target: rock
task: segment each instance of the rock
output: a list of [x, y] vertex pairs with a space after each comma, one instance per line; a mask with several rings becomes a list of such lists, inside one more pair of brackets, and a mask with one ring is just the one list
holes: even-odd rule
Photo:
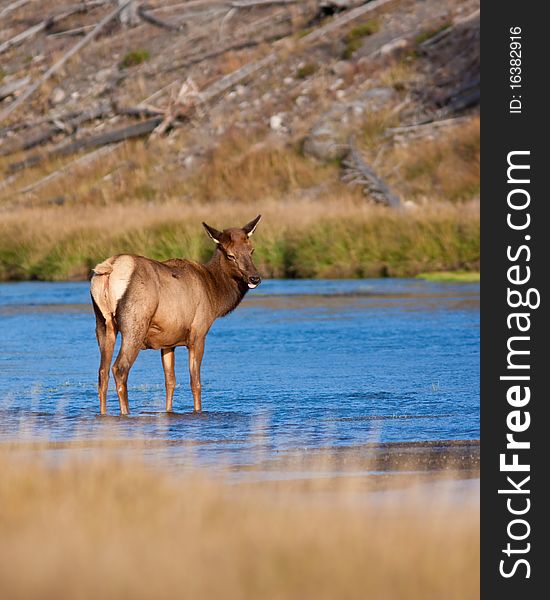
[[95, 75], [94, 77], [97, 82], [106, 82], [109, 78], [111, 74], [111, 68], [103, 68], [105, 69], [100, 69]]
[[348, 61], [338, 61], [331, 67], [331, 71], [338, 77], [343, 78], [341, 77], [346, 77], [352, 74], [354, 70], [353, 65]]
[[321, 160], [330, 161], [342, 158], [348, 150], [345, 142], [346, 130], [353, 125], [354, 121], [369, 112], [375, 112], [383, 107], [394, 96], [394, 89], [380, 87], [367, 90], [353, 100], [347, 101], [341, 99], [345, 94], [345, 90], [337, 90], [336, 95], [340, 97], [339, 101], [333, 103], [332, 107], [315, 123], [304, 141], [304, 152]]
[[363, 104], [368, 108], [372, 110], [381, 108], [386, 103], [392, 99], [395, 93], [394, 89], [390, 87], [376, 87], [368, 90], [359, 96], [358, 102]]
[[295, 80], [291, 77], [286, 77], [283, 79], [283, 83], [286, 85], [291, 85], [294, 81]]
[[313, 128], [308, 136], [305, 138], [303, 147], [304, 153], [312, 156], [321, 160], [328, 161], [335, 160], [343, 157], [346, 153], [347, 149], [338, 142], [338, 130], [336, 125], [332, 121], [327, 123], [320, 123]]
[[380, 56], [386, 56], [393, 53], [398, 50], [402, 50], [410, 46], [406, 39], [400, 38], [401, 39], [394, 40], [385, 44], [380, 47], [379, 52]]
[[329, 89], [332, 91], [334, 91], [341, 87], [344, 83], [344, 80], [340, 78], [339, 78], [331, 85]]
[[235, 89], [235, 91], [237, 95], [242, 97], [243, 96], [246, 94], [247, 90], [246, 86], [242, 85], [237, 85]]
[[276, 114], [271, 116], [270, 119], [269, 124], [271, 129], [278, 132], [284, 130], [283, 123], [284, 118], [286, 115], [286, 113], [278, 113]]
[[67, 95], [65, 91], [61, 88], [60, 87], [56, 87], [52, 92], [51, 97], [51, 104], [56, 105], [61, 103], [66, 99]]
[[295, 103], [298, 107], [302, 107], [308, 104], [309, 103], [309, 99], [308, 97], [304, 95], [301, 95], [296, 98]]

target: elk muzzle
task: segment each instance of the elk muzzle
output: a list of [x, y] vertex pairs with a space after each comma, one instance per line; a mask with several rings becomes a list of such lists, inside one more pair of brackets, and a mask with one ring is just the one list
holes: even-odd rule
[[256, 275], [254, 276], [249, 276], [248, 279], [247, 283], [249, 288], [252, 289], [256, 288], [261, 282], [261, 277]]

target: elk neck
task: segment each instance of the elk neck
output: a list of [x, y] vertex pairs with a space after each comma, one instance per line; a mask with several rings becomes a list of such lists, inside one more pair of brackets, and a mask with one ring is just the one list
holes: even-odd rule
[[217, 248], [209, 262], [204, 265], [210, 276], [211, 299], [216, 313], [216, 318], [224, 316], [234, 310], [242, 300], [248, 290], [248, 286], [244, 281], [235, 279], [228, 273], [224, 267], [224, 261], [222, 252]]

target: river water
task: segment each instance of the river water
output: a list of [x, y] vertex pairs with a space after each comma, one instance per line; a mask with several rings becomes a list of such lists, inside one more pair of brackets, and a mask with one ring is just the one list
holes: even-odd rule
[[164, 383], [159, 351], [142, 351], [129, 378], [130, 418], [118, 417], [118, 403], [112, 378], [108, 398], [109, 417], [100, 417], [96, 389], [99, 356], [94, 331], [95, 324], [87, 283], [28, 283], [0, 284], [0, 444], [42, 443], [62, 451], [74, 443], [85, 449], [101, 441], [129, 448], [139, 441], [151, 455], [169, 454], [173, 460], [184, 462], [192, 454], [194, 461], [245, 465], [280, 453], [332, 448], [356, 447], [371, 443], [455, 440], [476, 440], [479, 436], [479, 285], [429, 282], [403, 279], [372, 280], [274, 280], [262, 282], [233, 313], [215, 323], [208, 336], [202, 370], [204, 413], [198, 416], [192, 414], [192, 398], [188, 383], [186, 348], [176, 349], [176, 373], [178, 378], [173, 415], [164, 414]]

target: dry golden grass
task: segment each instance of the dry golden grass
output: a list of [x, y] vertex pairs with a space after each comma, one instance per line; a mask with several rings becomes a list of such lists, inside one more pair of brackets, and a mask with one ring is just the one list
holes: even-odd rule
[[442, 132], [434, 139], [419, 140], [406, 146], [397, 147], [386, 155], [385, 163], [399, 165], [399, 170], [393, 180], [405, 197], [415, 200], [423, 198], [429, 200], [435, 198], [445, 201], [460, 201], [469, 199], [479, 194], [480, 180], [480, 123], [478, 117]]
[[454, 503], [448, 498], [432, 494], [413, 500], [372, 504], [364, 498], [359, 502], [345, 490], [322, 496], [311, 493], [289, 493], [285, 487], [253, 488], [193, 476], [180, 478], [108, 457], [49, 466], [39, 461], [23, 460], [5, 451], [0, 456], [0, 581], [2, 596], [11, 600], [113, 598], [151, 599], [156, 598], [322, 599], [347, 598], [466, 600], [479, 597], [479, 534], [476, 502]]
[[[29, 203], [37, 207], [60, 197], [65, 204], [109, 204], [139, 200], [163, 202], [178, 199], [194, 202], [235, 201], [252, 203], [268, 200], [283, 200], [294, 195], [314, 194], [318, 200], [344, 196], [360, 197], [361, 190], [340, 183], [340, 169], [337, 163], [323, 163], [302, 155], [300, 139], [291, 144], [269, 136], [263, 127], [245, 132], [230, 127], [204, 156], [197, 156], [197, 142], [184, 131], [169, 139], [132, 142], [123, 145], [111, 154], [83, 167], [72, 168], [59, 177], [28, 194], [17, 193], [75, 159], [75, 157], [47, 160], [38, 166], [17, 174], [12, 183], [0, 190], [0, 207]], [[424, 202], [463, 201], [479, 196], [479, 118], [473, 118], [464, 124], [439, 132], [435, 139], [412, 140], [406, 146], [391, 146], [385, 134], [387, 128], [398, 125], [397, 115], [390, 108], [368, 114], [355, 139], [369, 162], [377, 161], [377, 170], [405, 200], [420, 200]], [[0, 159], [0, 171], [7, 172], [11, 164], [23, 156], [11, 156]], [[192, 168], [183, 167], [183, 159], [195, 155]], [[347, 128], [342, 128], [342, 143], [347, 139]]]
[[248, 203], [184, 203], [174, 202], [101, 206], [30, 208], [4, 213], [0, 221], [0, 278], [83, 279], [96, 263], [110, 255], [127, 252], [163, 259], [176, 256], [205, 260], [212, 254], [212, 246], [199, 223], [206, 221], [219, 228], [244, 224], [260, 212], [264, 217], [256, 238], [256, 263], [266, 277], [354, 277], [415, 275], [422, 272], [460, 269], [475, 270], [479, 263], [479, 205], [475, 203], [461, 205], [439, 204], [398, 212], [368, 205], [352, 197], [328, 201], [295, 200]]

